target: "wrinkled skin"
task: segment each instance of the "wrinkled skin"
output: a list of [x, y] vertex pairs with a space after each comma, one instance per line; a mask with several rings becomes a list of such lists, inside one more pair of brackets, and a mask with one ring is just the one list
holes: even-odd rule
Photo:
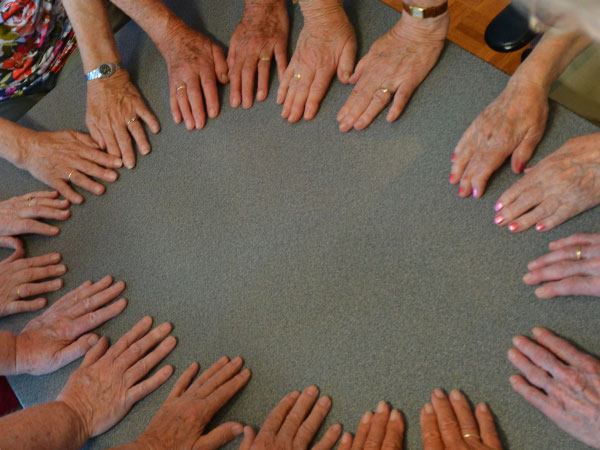
[[42, 192], [36, 192], [13, 198], [0, 202], [0, 235], [10, 236], [24, 234], [38, 234], [42, 235], [53, 236], [59, 233], [59, 228], [42, 222], [36, 219], [45, 219], [65, 221], [70, 215], [68, 208], [70, 204], [68, 200], [57, 200], [58, 192], [46, 191]]

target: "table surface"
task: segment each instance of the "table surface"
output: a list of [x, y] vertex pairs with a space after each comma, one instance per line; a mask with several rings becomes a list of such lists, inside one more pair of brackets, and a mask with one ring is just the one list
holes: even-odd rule
[[[396, 123], [389, 125], [381, 115], [366, 131], [341, 134], [334, 119], [352, 87], [334, 82], [315, 120], [291, 125], [281, 119], [273, 82], [269, 99], [247, 111], [227, 107], [201, 131], [188, 132], [170, 120], [166, 67], [156, 48], [134, 23], [117, 34], [125, 64], [163, 125], [161, 133], [152, 138], [153, 151], [131, 173], [125, 169], [103, 197], [87, 196], [56, 238], [33, 237], [25, 239], [30, 256], [59, 250], [69, 268], [64, 293], [86, 280], [110, 274], [127, 282], [128, 309], [98, 330], [114, 341], [145, 314], [172, 322], [179, 345], [166, 361], [176, 367], [176, 373], [166, 385], [138, 404], [118, 426], [87, 444], [93, 450], [130, 441], [141, 433], [184, 368], [196, 359], [205, 368], [222, 355], [243, 355], [254, 376], [248, 386], [216, 419], [235, 419], [257, 427], [287, 392], [315, 383], [334, 400], [327, 424], [340, 423], [353, 432], [362, 414], [384, 399], [403, 411], [407, 419], [406, 448], [420, 448], [419, 412], [435, 387], [463, 389], [474, 403], [487, 400], [495, 413], [504, 443], [511, 449], [585, 449], [512, 391], [508, 379], [515, 371], [506, 358], [513, 335], [530, 333], [534, 326], [547, 326], [593, 353], [600, 353], [597, 328], [600, 303], [594, 298], [568, 298], [541, 302], [521, 280], [528, 261], [544, 253], [549, 241], [576, 232], [598, 232], [596, 211], [588, 212], [544, 235], [531, 230], [515, 236], [493, 224], [495, 199], [517, 179], [506, 165], [494, 176], [484, 198], [461, 200], [447, 181], [452, 151], [467, 126], [502, 90], [508, 76], [449, 43], [439, 63]], [[24, 118], [24, 123], [39, 129], [84, 129], [85, 83], [76, 71]], [[225, 46], [242, 12], [242, 1], [221, 8], [222, 0], [173, 3], [190, 24], [207, 31]], [[358, 32], [361, 54], [398, 19], [398, 14], [381, 3], [350, 1], [345, 6]], [[51, 375], [11, 377], [10, 382], [25, 406], [54, 399], [79, 361]], [[534, 159], [538, 160], [572, 138], [598, 129], [562, 108], [553, 105], [549, 129]], [[43, 188], [26, 173], [0, 161], [3, 198]], [[3, 318], [2, 327], [18, 332], [33, 315]], [[294, 10], [290, 46], [292, 50], [303, 21]], [[228, 99], [228, 88], [223, 88], [222, 99]]]

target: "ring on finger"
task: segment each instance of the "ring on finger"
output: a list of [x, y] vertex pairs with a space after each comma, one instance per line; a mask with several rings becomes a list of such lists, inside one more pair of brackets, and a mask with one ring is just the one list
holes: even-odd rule
[[176, 89], [176, 91], [178, 91], [186, 89], [186, 84], [183, 84], [179, 85]]
[[386, 93], [390, 92], [390, 89], [386, 87], [381, 87], [380, 89], [383, 94], [388, 94]]
[[480, 439], [480, 436], [476, 434], [465, 434], [464, 433], [463, 438], [465, 438], [465, 439], [470, 437]]
[[271, 60], [271, 57], [269, 56], [262, 56], [261, 58], [260, 56], [260, 61], [265, 62], [267, 62]]
[[295, 78], [299, 79], [303, 76], [299, 73], [296, 73], [294, 76]]
[[581, 247], [579, 247], [576, 249], [575, 256], [577, 261], [581, 260], [582, 258], [582, 252]]
[[27, 202], [27, 206], [30, 207], [32, 206], [32, 202], [33, 198], [31, 197], [30, 197], [26, 200], [28, 200]]
[[21, 286], [17, 287], [17, 292], [16, 290], [17, 296], [17, 298], [20, 299], [22, 298], [20, 292], [21, 287], [19, 287]]
[[134, 116], [127, 121], [127, 126], [129, 126], [129, 125], [137, 120], [137, 116]]
[[71, 178], [73, 174], [76, 170], [74, 169], [70, 171], [68, 175], [67, 182], [70, 182], [71, 180]]

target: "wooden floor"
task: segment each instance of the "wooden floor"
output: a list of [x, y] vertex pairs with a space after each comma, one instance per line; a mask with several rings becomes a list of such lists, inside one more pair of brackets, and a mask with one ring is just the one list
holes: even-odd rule
[[[484, 38], [485, 31], [489, 23], [509, 4], [511, 0], [449, 0], [449, 6], [451, 17], [451, 25], [449, 33], [449, 40], [495, 66], [506, 73], [512, 75], [521, 62], [521, 54], [528, 46], [522, 50], [510, 53], [500, 53], [494, 51], [486, 45]], [[402, 10], [402, 0], [381, 0], [385, 3], [400, 11]]]

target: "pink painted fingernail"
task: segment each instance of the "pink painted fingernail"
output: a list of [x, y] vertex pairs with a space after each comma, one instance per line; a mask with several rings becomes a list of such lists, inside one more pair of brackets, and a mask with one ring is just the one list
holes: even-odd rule
[[495, 217], [494, 221], [496, 225], [500, 225], [502, 224], [504, 220], [503, 216], [499, 214]]
[[539, 232], [543, 232], [545, 229], [545, 225], [542, 223], [538, 223], [536, 226], [536, 230]]
[[454, 153], [451, 158], [451, 162], [454, 162], [455, 161], [457, 156], [456, 153]]
[[474, 189], [472, 193], [473, 197], [476, 198], [479, 196], [479, 191], [478, 189]]
[[461, 186], [458, 191], [458, 194], [459, 196], [463, 194], [464, 192], [464, 188]]
[[511, 232], [516, 232], [518, 229], [519, 228], [517, 223], [511, 223], [508, 227]]
[[502, 210], [504, 206], [502, 202], [497, 202], [494, 207], [494, 209], [497, 213], [498, 212]]
[[453, 174], [452, 173], [449, 177], [449, 181], [450, 183], [454, 183], [455, 179], [455, 175]]
[[524, 168], [524, 163], [518, 163], [516, 166], [516, 170], [518, 174], [522, 173], [522, 172]]

